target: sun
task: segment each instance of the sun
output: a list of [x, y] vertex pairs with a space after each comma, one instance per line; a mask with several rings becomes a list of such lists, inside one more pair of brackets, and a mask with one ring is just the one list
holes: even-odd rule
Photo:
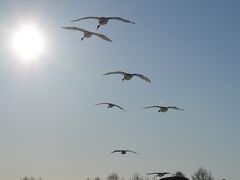
[[24, 25], [26, 26], [22, 26], [18, 31], [14, 33], [12, 43], [13, 48], [17, 56], [20, 59], [25, 62], [30, 62], [37, 59], [43, 52], [44, 48], [44, 40], [42, 35], [38, 29], [35, 26], [31, 25]]

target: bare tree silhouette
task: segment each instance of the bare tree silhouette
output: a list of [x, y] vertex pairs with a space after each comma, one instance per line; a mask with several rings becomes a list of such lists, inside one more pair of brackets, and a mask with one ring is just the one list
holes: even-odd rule
[[95, 177], [94, 180], [102, 180], [98, 177]]
[[21, 180], [42, 180], [42, 178], [41, 177], [37, 179], [31, 176], [30, 177], [26, 176], [20, 179]]
[[135, 173], [130, 180], [143, 180], [145, 179], [138, 174], [140, 173]]
[[202, 167], [200, 167], [192, 176], [192, 180], [214, 180], [214, 179], [210, 171], [206, 171], [208, 170]]
[[120, 179], [117, 173], [113, 173], [109, 174], [106, 180], [120, 180]]

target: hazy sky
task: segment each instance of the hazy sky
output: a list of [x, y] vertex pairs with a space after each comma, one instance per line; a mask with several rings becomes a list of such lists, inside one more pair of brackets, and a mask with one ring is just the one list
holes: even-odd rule
[[[240, 85], [240, 21], [239, 0], [213, 0], [192, 1], [188, 0], [115, 1], [107, 0], [65, 0], [0, 0], [0, 176], [0, 180], [17, 180], [26, 175], [40, 177], [44, 180], [86, 179], [98, 176], [105, 178], [110, 172], [116, 172], [127, 179], [137, 172], [143, 175], [152, 171], [167, 171], [174, 172], [181, 170], [189, 177], [201, 166], [211, 170], [216, 179], [224, 178], [234, 180], [240, 179], [239, 171], [240, 163], [240, 121], [239, 117]], [[23, 65], [10, 46], [13, 32], [26, 23], [31, 23], [38, 27], [46, 41], [45, 51], [32, 65]], [[83, 33], [64, 30], [60, 26], [77, 26], [94, 32], [98, 24], [96, 20], [85, 20], [71, 23], [69, 20], [86, 16], [119, 16], [136, 22], [136, 25], [113, 21], [97, 30], [112, 39], [112, 43], [94, 37], [80, 41]], [[145, 74], [153, 83], [148, 83], [137, 78], [122, 83], [120, 75], [101, 76], [104, 73], [117, 70]], [[156, 109], [142, 109], [142, 107], [155, 104], [174, 105], [185, 109], [185, 111], [170, 111], [166, 113], [158, 113]], [[116, 103], [127, 109], [127, 112], [93, 105], [104, 101]], [[132, 149], [141, 155], [128, 154], [124, 156], [118, 154], [108, 155], [112, 151], [121, 148]]]

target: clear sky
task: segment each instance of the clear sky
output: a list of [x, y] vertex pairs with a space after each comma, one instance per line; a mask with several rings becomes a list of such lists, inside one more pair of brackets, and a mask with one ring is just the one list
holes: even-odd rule
[[[44, 180], [84, 179], [98, 176], [104, 179], [110, 172], [116, 172], [127, 179], [137, 172], [143, 175], [152, 171], [166, 171], [175, 172], [179, 169], [189, 177], [201, 166], [211, 170], [216, 179], [224, 178], [234, 180], [240, 179], [239, 171], [240, 163], [240, 120], [239, 116], [240, 86], [240, 21], [239, 0], [205, 0], [199, 1], [181, 0], [121, 1], [101, 0], [70, 0], [66, 1], [56, 0], [0, 0], [0, 170], [0, 180], [17, 180], [26, 175], [40, 177]], [[43, 34], [46, 44], [44, 52], [33, 64], [27, 65], [21, 63], [11, 47], [12, 32], [25, 23], [35, 24]], [[94, 31], [98, 23], [94, 20], [85, 20], [71, 23], [69, 20], [86, 16], [119, 16], [136, 22], [136, 25], [112, 21], [97, 31], [112, 38], [112, 43], [94, 37], [80, 41], [83, 33], [64, 30], [61, 26], [75, 26]], [[120, 75], [101, 76], [104, 73], [116, 70], [144, 74], [151, 79], [153, 83], [148, 83], [137, 78], [122, 83]], [[184, 108], [185, 111], [170, 111], [158, 114], [157, 109], [142, 109], [142, 107], [159, 104], [172, 105]], [[125, 108], [127, 112], [93, 105], [104, 101], [116, 103]], [[132, 149], [141, 155], [128, 154], [124, 157], [119, 154], [108, 155], [112, 151], [121, 148]]]

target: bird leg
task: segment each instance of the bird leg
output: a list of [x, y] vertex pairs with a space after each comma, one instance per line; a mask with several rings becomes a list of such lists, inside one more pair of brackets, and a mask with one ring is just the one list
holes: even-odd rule
[[81, 43], [82, 41], [85, 37], [85, 36], [81, 38]]
[[121, 80], [124, 81], [126, 79], [124, 78]]
[[99, 24], [96, 29], [97, 31], [98, 29], [101, 25]]

